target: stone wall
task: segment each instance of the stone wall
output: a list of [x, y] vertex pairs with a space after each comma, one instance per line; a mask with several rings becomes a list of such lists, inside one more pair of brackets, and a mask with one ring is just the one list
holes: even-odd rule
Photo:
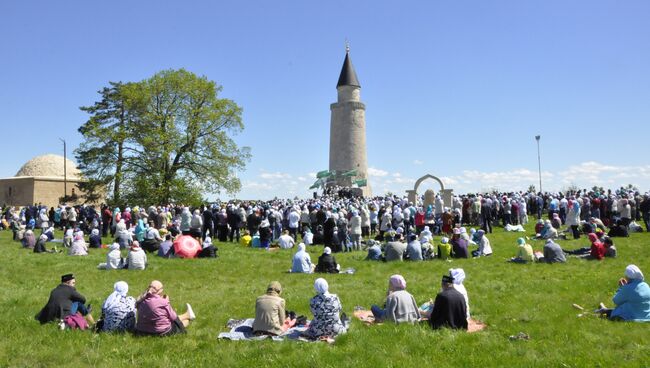
[[[0, 179], [0, 205], [24, 206], [36, 203], [41, 203], [49, 207], [53, 207], [59, 205], [59, 198], [63, 197], [64, 187], [64, 181], [62, 178], [42, 177], [16, 177], [14, 178]], [[67, 194], [72, 196], [73, 192], [79, 196], [82, 194], [77, 186], [77, 180], [67, 180]]]
[[34, 203], [34, 177], [20, 177], [18, 178], [12, 178], [0, 179], [0, 206], [8, 205], [17, 206], [22, 206]]

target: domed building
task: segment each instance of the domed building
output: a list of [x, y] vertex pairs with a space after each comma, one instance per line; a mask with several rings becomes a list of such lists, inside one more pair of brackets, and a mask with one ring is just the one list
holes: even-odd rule
[[74, 162], [59, 155], [47, 154], [31, 159], [20, 168], [15, 176], [11, 178], [0, 179], [0, 205], [8, 205], [21, 206], [41, 203], [50, 207], [59, 205], [59, 198], [64, 197], [64, 191], [68, 196], [81, 195], [77, 183], [83, 180], [80, 172]]

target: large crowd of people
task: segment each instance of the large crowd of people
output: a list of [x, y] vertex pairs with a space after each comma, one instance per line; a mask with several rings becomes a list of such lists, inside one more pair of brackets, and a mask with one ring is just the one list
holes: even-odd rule
[[[536, 218], [535, 234], [530, 237], [544, 241], [543, 252], [534, 252], [525, 236], [517, 240], [518, 249], [511, 261], [516, 263], [549, 262], [566, 262], [567, 255], [597, 260], [617, 256], [613, 238], [642, 230], [641, 221], [649, 231], [650, 219], [650, 197], [635, 191], [581, 191], [566, 193], [543, 193], [523, 192], [459, 195], [446, 205], [439, 195], [428, 203], [426, 197], [413, 204], [403, 197], [393, 196], [366, 198], [353, 195], [353, 191], [339, 190], [301, 200], [237, 201], [221, 202], [194, 207], [179, 205], [117, 207], [84, 205], [47, 208], [43, 206], [7, 207], [2, 209], [1, 227], [13, 231], [13, 238], [25, 247], [41, 253], [67, 251], [70, 256], [85, 256], [90, 248], [108, 247], [107, 259], [97, 267], [108, 270], [123, 269], [144, 270], [148, 263], [147, 253], [163, 257], [175, 257], [174, 240], [182, 236], [193, 237], [201, 246], [200, 257], [216, 257], [217, 250], [212, 241], [237, 243], [256, 248], [296, 249], [290, 269], [292, 273], [337, 273], [341, 269], [333, 254], [343, 252], [367, 251], [367, 260], [393, 261], [483, 257], [493, 255], [493, 249], [489, 238], [495, 225], [514, 230]], [[101, 330], [135, 331], [142, 334], [166, 335], [183, 332], [195, 316], [188, 303], [186, 313], [178, 315], [171, 307], [159, 281], [153, 281], [137, 300], [128, 296], [128, 284], [116, 282], [113, 292], [102, 306]], [[443, 275], [440, 292], [428, 309], [420, 309], [412, 295], [406, 291], [406, 282], [400, 274], [390, 277], [385, 305], [371, 307], [376, 319], [398, 322], [414, 322], [426, 317], [433, 328], [446, 327], [466, 329], [469, 312], [467, 292], [462, 285], [465, 274]], [[329, 293], [327, 281], [319, 277], [314, 286], [317, 293], [309, 303], [314, 317], [308, 333], [312, 338], [339, 334], [347, 330], [340, 319], [341, 303], [336, 295]], [[43, 323], [73, 315], [92, 318], [82, 295], [76, 292], [74, 276], [65, 274], [37, 319]], [[257, 333], [279, 335], [291, 325], [291, 318], [286, 317], [280, 282], [272, 282], [265, 294], [257, 299], [254, 329]], [[614, 301], [618, 307], [634, 311], [632, 319], [629, 313], [608, 312], [606, 316], [637, 320], [650, 320], [650, 297], [640, 269], [626, 277]], [[572, 250], [562, 249], [558, 243], [561, 238], [579, 238], [585, 234], [592, 246]], [[306, 247], [322, 244], [323, 253], [313, 263]], [[63, 230], [63, 240], [56, 242], [54, 230]], [[114, 238], [112, 244], [102, 245], [102, 238]], [[622, 307], [626, 303], [641, 303], [646, 306]]]

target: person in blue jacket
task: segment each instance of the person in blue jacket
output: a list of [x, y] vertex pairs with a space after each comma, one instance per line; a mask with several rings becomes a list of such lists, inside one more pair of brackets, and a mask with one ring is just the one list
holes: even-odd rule
[[619, 320], [641, 322], [650, 322], [650, 287], [644, 280], [644, 276], [640, 269], [635, 265], [628, 265], [625, 270], [625, 277], [619, 280], [619, 288], [612, 300], [617, 307], [610, 309], [606, 308], [602, 303], [598, 312], [613, 320]]

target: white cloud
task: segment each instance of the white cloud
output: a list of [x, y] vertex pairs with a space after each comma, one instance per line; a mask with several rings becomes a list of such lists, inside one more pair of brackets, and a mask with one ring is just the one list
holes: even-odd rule
[[420, 160], [416, 159], [413, 162], [414, 165], [422, 165], [424, 162]]
[[259, 175], [261, 179], [290, 179], [292, 176], [290, 174], [277, 172], [270, 173], [268, 172], [264, 172]]
[[[543, 189], [550, 191], [561, 190], [572, 184], [582, 188], [590, 188], [595, 185], [613, 189], [630, 184], [635, 185], [644, 191], [650, 188], [650, 165], [626, 166], [605, 165], [594, 161], [588, 161], [551, 172], [547, 170], [542, 172]], [[513, 191], [527, 190], [530, 185], [539, 186], [538, 171], [521, 168], [514, 168], [509, 170], [495, 171], [464, 170], [451, 175], [439, 177], [446, 187], [459, 194], [494, 189]], [[313, 190], [308, 189], [310, 183], [315, 179], [316, 173], [297, 173], [267, 172], [263, 171], [252, 178], [242, 178], [242, 193], [237, 197], [249, 199], [269, 199], [274, 197], [285, 198], [297, 196], [303, 198], [310, 197]], [[369, 182], [374, 194], [380, 195], [389, 192], [401, 195], [407, 190], [412, 189], [416, 180], [404, 173], [372, 167], [368, 169]], [[423, 188], [427, 186], [430, 181], [425, 181]], [[434, 190], [438, 187], [437, 183], [433, 183]]]
[[370, 177], [383, 177], [388, 175], [388, 172], [383, 170], [378, 169], [371, 167], [369, 167], [367, 172]]

